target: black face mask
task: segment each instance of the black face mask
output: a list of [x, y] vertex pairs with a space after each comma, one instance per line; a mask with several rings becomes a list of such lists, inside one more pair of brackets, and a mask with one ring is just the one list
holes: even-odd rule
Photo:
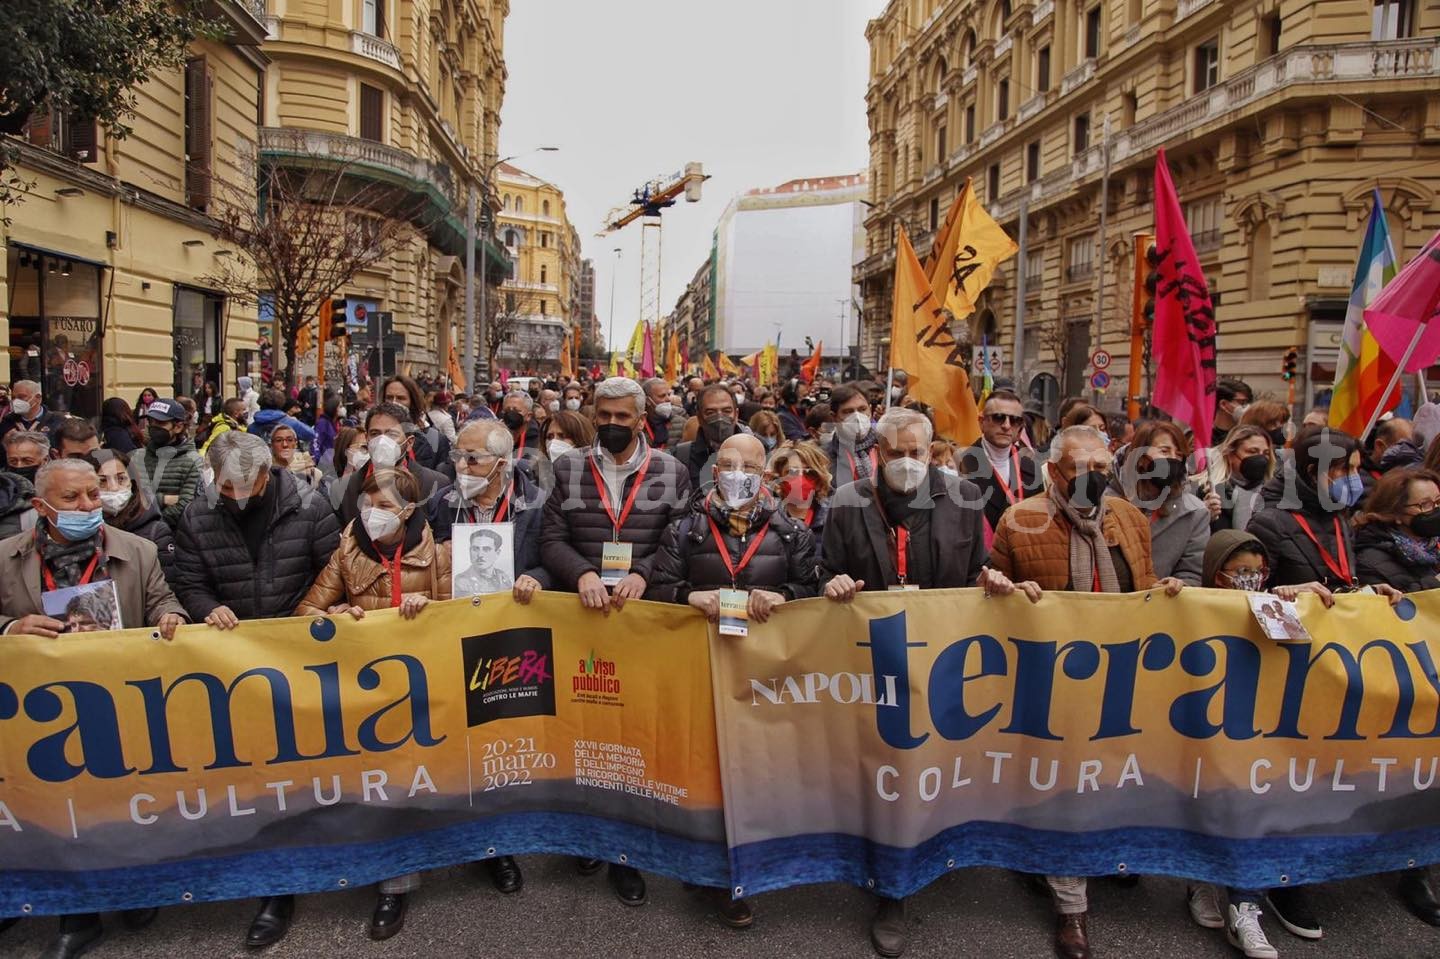
[[1263, 454], [1255, 454], [1244, 458], [1240, 462], [1238, 472], [1246, 487], [1252, 487], [1264, 481], [1269, 469], [1269, 458]]
[[597, 439], [602, 448], [612, 455], [618, 455], [628, 447], [634, 438], [634, 433], [630, 428], [616, 424], [608, 424], [598, 427], [596, 431]]
[[502, 415], [502, 420], [508, 429], [512, 431], [518, 430], [525, 422], [524, 415], [518, 411], [513, 410], [506, 410]]
[[1411, 529], [1419, 536], [1426, 538], [1432, 538], [1440, 536], [1440, 508], [1413, 517], [1410, 523]]
[[1274, 448], [1278, 449], [1283, 447], [1286, 441], [1285, 431], [1281, 428], [1267, 430], [1268, 435]]
[[706, 439], [711, 447], [716, 447], [735, 434], [735, 421], [726, 417], [719, 417], [703, 424], [702, 429]]
[[1142, 474], [1147, 474], [1150, 481], [1161, 487], [1169, 487], [1179, 484], [1185, 477], [1185, 461], [1177, 458], [1162, 458], [1153, 460], [1149, 469], [1142, 469]]
[[1108, 485], [1109, 478], [1107, 473], [1093, 470], [1086, 470], [1078, 473], [1070, 483], [1069, 500], [1077, 509], [1087, 509], [1098, 506]]
[[222, 508], [234, 517], [239, 518], [247, 515], [254, 510], [258, 508], [264, 499], [264, 491], [262, 493], [248, 497], [244, 502], [223, 495], [219, 495], [219, 502]]
[[33, 484], [39, 468], [38, 464], [37, 466], [21, 467], [13, 467], [8, 471], [14, 474], [25, 478]]
[[150, 425], [147, 430], [148, 439], [150, 444], [158, 448], [164, 447], [172, 444], [175, 438], [170, 433], [167, 429], [156, 425]]

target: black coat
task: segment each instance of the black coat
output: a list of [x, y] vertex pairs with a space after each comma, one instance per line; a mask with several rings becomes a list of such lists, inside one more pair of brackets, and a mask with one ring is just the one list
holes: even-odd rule
[[[719, 445], [712, 446], [703, 431], [703, 427], [697, 433], [695, 439], [677, 444], [672, 451], [674, 458], [687, 469], [692, 489], [708, 488], [713, 485], [711, 470], [718, 456]], [[750, 430], [742, 424], [737, 424], [732, 435], [752, 435]]]
[[[832, 497], [823, 540], [822, 584], [842, 572], [858, 581], [863, 579], [866, 590], [883, 590], [899, 584], [887, 526], [878, 504], [873, 482], [850, 483]], [[923, 588], [958, 588], [975, 586], [982, 568], [990, 559], [984, 540], [983, 511], [977, 507], [980, 491], [968, 480], [952, 478], [932, 467], [929, 476], [931, 581], [914, 583]]]
[[[1000, 519], [1011, 503], [1001, 485], [982, 443], [977, 443], [957, 453], [958, 468], [961, 475], [975, 485], [983, 498], [985, 518], [992, 531], [998, 529]], [[1027, 450], [1021, 449], [1018, 456], [1021, 479], [1021, 487], [1018, 493], [1019, 500], [1042, 493], [1043, 487], [1040, 468], [1034, 456]], [[1010, 495], [1018, 495], [1012, 476]]]
[[830, 462], [832, 488], [837, 490], [855, 481], [866, 481], [874, 479], [879, 469], [877, 448], [878, 436], [873, 429], [852, 446], [842, 449], [840, 436], [833, 437], [825, 447], [825, 452]]
[[[553, 580], [540, 562], [540, 544], [545, 494], [537, 485], [527, 469], [521, 468], [515, 471], [515, 489], [505, 521], [514, 523], [513, 557], [515, 576], [530, 575], [545, 589], [553, 589]], [[429, 504], [429, 522], [436, 544], [448, 543], [453, 537], [453, 525], [466, 523], [458, 489], [452, 485], [438, 489]]]
[[[65, 414], [42, 407], [43, 411], [37, 419], [28, 425], [16, 413], [9, 413], [0, 419], [0, 441], [5, 435], [14, 430], [26, 430], [44, 433], [49, 439], [52, 450], [59, 445], [56, 436], [65, 419]], [[0, 468], [8, 468], [4, 445], [0, 442]]]
[[801, 441], [810, 439], [809, 433], [805, 425], [805, 411], [787, 406], [781, 406], [776, 410], [785, 439]]
[[[576, 591], [582, 574], [600, 571], [603, 546], [613, 538], [612, 520], [603, 507], [590, 463], [593, 452], [576, 451], [563, 455], [553, 463], [556, 482], [547, 499], [541, 537], [541, 560], [559, 590]], [[649, 468], [619, 537], [632, 545], [632, 571], [650, 581], [655, 554], [666, 529], [688, 506], [691, 490], [688, 473], [675, 458], [661, 451], [652, 450]], [[617, 517], [635, 484], [638, 473], [626, 478], [619, 495], [620, 502], [611, 503]]]
[[[341, 528], [360, 517], [358, 500], [367, 477], [371, 471], [368, 467], [352, 474], [341, 483], [331, 485], [327, 497], [339, 515]], [[428, 503], [437, 490], [449, 485], [443, 475], [419, 464], [418, 460], [406, 464], [406, 469], [416, 477], [420, 484], [422, 504], [428, 511]]]
[[103, 426], [102, 437], [105, 448], [128, 454], [139, 448], [132, 433], [128, 427], [119, 423], [108, 423]]
[[[1318, 541], [1339, 564], [1335, 531], [1335, 513], [1324, 508], [1313, 485], [1306, 478], [1291, 475], [1300, 509], [1283, 508], [1277, 503], [1272, 506], [1270, 493], [1273, 488], [1283, 489], [1283, 482], [1277, 485], [1274, 480], [1265, 487], [1267, 508], [1253, 515], [1246, 530], [1260, 540], [1269, 557], [1271, 568], [1269, 585], [1295, 585], [1315, 581], [1333, 589], [1349, 586], [1327, 566], [1315, 544], [1297, 522], [1296, 515], [1303, 517]], [[1344, 554], [1350, 564], [1353, 577], [1357, 557], [1348, 513], [1341, 510], [1340, 515]]]
[[188, 505], [175, 532], [176, 554], [173, 586], [192, 621], [200, 622], [218, 606], [225, 605], [241, 620], [291, 616], [338, 546], [341, 528], [330, 505], [319, 495], [302, 496], [296, 479], [284, 469], [272, 469], [270, 483], [277, 485], [269, 529], [262, 542], [258, 558], [252, 558], [239, 524], [226, 510], [210, 503], [210, 495], [199, 496]]
[[1405, 593], [1440, 588], [1440, 578], [1435, 567], [1425, 565], [1417, 566], [1403, 556], [1388, 534], [1387, 524], [1369, 523], [1355, 532], [1355, 543], [1358, 554], [1358, 578], [1363, 585], [1387, 584]]
[[[162, 518], [156, 501], [152, 497], [144, 508], [139, 511], [138, 515], [124, 524], [113, 524], [127, 532], [147, 540], [155, 545], [163, 574], [168, 582], [174, 582], [174, 565], [176, 552], [174, 535], [169, 525]], [[140, 496], [138, 491], [133, 495]]]
[[765, 589], [782, 594], [788, 599], [810, 598], [818, 593], [818, 571], [812, 534], [802, 523], [791, 519], [768, 493], [762, 500], [752, 521], [751, 535], [742, 541], [729, 534], [725, 508], [712, 502], [709, 494], [696, 494], [688, 512], [669, 526], [661, 542], [644, 598], [663, 602], [686, 603], [691, 592], [732, 588], [732, 582], [707, 516], [714, 518], [732, 563], [737, 565], [754, 542], [753, 536], [766, 527], [765, 538], [744, 568], [739, 570], [735, 585], [741, 589]]

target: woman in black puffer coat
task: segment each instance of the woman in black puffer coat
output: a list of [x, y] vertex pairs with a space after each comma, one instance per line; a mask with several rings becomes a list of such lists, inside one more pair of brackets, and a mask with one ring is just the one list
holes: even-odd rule
[[1359, 580], [1366, 585], [1386, 584], [1404, 592], [1440, 588], [1440, 486], [1440, 474], [1426, 469], [1410, 468], [1390, 470], [1378, 481], [1366, 502], [1365, 511], [1355, 518]]
[[1356, 578], [1356, 553], [1350, 515], [1364, 489], [1359, 476], [1360, 452], [1356, 439], [1339, 430], [1317, 429], [1300, 435], [1295, 444], [1293, 470], [1275, 478], [1265, 488], [1266, 508], [1253, 515], [1246, 530], [1260, 540], [1272, 562], [1269, 581], [1272, 586], [1318, 582], [1332, 590], [1352, 588]]

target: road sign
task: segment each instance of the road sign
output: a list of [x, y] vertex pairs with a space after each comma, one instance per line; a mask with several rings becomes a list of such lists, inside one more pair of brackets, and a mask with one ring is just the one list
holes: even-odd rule
[[1090, 384], [1093, 389], [1103, 390], [1109, 387], [1111, 378], [1109, 374], [1101, 370], [1093, 373], [1090, 378]]
[[360, 306], [356, 306], [357, 322], [363, 309], [364, 313], [364, 337], [367, 342], [375, 342], [394, 333], [393, 312], [387, 311], [369, 311]]
[[1102, 349], [1098, 349], [1092, 354], [1090, 362], [1093, 368], [1098, 371], [1107, 369], [1110, 364], [1112, 359], [1110, 354], [1106, 351]]
[[1003, 353], [1000, 347], [996, 346], [980, 347], [975, 345], [972, 349], [972, 367], [979, 376], [988, 371], [992, 377], [1001, 375], [1003, 368]]

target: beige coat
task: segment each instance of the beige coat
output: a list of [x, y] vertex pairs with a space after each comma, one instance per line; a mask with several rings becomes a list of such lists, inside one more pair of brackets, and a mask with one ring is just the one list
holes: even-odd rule
[[[390, 608], [392, 599], [391, 574], [386, 566], [373, 559], [361, 550], [354, 534], [354, 521], [345, 527], [338, 547], [296, 610], [295, 616], [325, 616], [330, 607], [343, 602], [369, 611]], [[418, 545], [401, 558], [401, 594], [419, 593], [433, 600], [451, 599], [451, 566], [449, 549], [437, 548], [428, 524]]]

